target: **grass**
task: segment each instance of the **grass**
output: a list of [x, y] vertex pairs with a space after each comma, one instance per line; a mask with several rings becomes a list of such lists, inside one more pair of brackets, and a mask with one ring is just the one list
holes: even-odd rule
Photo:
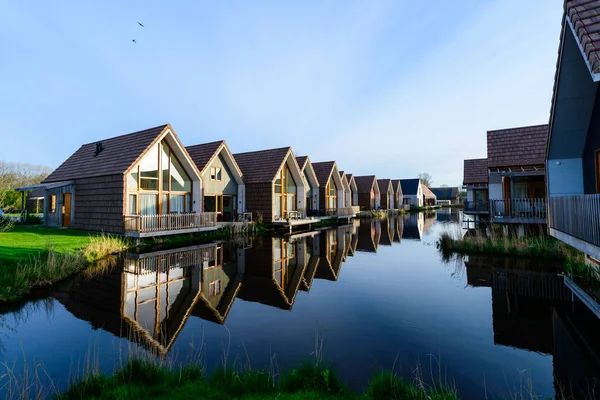
[[203, 368], [196, 364], [192, 364], [176, 369], [168, 367], [154, 360], [136, 360], [131, 361], [111, 376], [95, 373], [72, 383], [66, 391], [57, 395], [57, 399], [69, 400], [74, 399], [180, 399], [199, 398], [208, 400], [226, 399], [260, 400], [289, 399], [293, 400], [308, 399], [356, 399], [373, 400], [378, 399], [405, 400], [454, 400], [459, 398], [454, 388], [438, 386], [430, 388], [421, 383], [413, 384], [404, 381], [391, 372], [381, 372], [374, 377], [364, 393], [358, 394], [350, 390], [337, 376], [334, 370], [326, 364], [305, 362], [297, 368], [280, 375], [268, 370], [254, 370], [236, 371], [231, 369], [219, 368], [209, 376], [205, 376]]
[[414, 212], [418, 212], [432, 210], [439, 209], [443, 207], [440, 205], [435, 205], [433, 206], [411, 206], [409, 212], [413, 213]]
[[407, 212], [403, 209], [398, 210], [365, 210], [361, 211], [357, 214], [357, 218], [364, 219], [385, 219], [391, 215], [399, 215]]
[[99, 269], [104, 269], [114, 261], [105, 258], [114, 252], [126, 249], [128, 244], [120, 237], [99, 234], [92, 234], [82, 231], [36, 227], [13, 226], [9, 230], [0, 233], [0, 256], [3, 266], [0, 270], [0, 302], [15, 301], [27, 295], [33, 289], [51, 285], [79, 272], [86, 270], [89, 275], [93, 272], [92, 266]]

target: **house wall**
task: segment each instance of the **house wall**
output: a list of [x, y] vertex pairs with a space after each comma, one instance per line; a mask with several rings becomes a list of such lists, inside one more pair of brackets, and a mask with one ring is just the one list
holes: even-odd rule
[[370, 210], [372, 209], [371, 204], [371, 200], [370, 193], [357, 193], [358, 206], [362, 209], [366, 210]]
[[81, 179], [75, 181], [75, 188], [73, 218], [73, 227], [79, 229], [121, 234], [124, 232], [124, 218], [126, 208], [125, 195], [126, 191], [124, 174]]
[[597, 193], [596, 178], [597, 171], [596, 162], [596, 152], [600, 150], [600, 103], [599, 98], [600, 94], [600, 90], [598, 90], [596, 96], [592, 115], [583, 153], [582, 161], [583, 167], [583, 172], [584, 194], [593, 194]]
[[547, 160], [548, 181], [548, 195], [551, 197], [584, 194], [584, 185], [583, 166], [581, 158], [574, 158], [572, 159], [563, 159]]
[[[71, 193], [71, 219], [70, 223], [71, 227], [74, 227], [75, 203], [74, 185], [69, 185], [53, 189], [46, 190], [44, 200], [45, 207], [44, 208], [44, 222], [45, 226], [54, 227], [63, 227], [62, 215], [63, 199], [63, 194], [67, 193]], [[56, 195], [56, 205], [55, 212], [49, 212], [47, 206], [51, 205], [49, 200], [52, 195]]]
[[[225, 194], [234, 195], [238, 195], [238, 185], [231, 171], [220, 154], [214, 158], [210, 165], [206, 169], [202, 176], [203, 184], [203, 194], [206, 195]], [[214, 181], [209, 178], [211, 178], [210, 171], [211, 167], [220, 167], [222, 172], [222, 177], [221, 181]]]
[[261, 214], [264, 222], [273, 222], [273, 204], [274, 200], [273, 195], [273, 185], [270, 183], [256, 183], [246, 184], [246, 208], [248, 212], [252, 212], [253, 221], [257, 221], [259, 212]]
[[503, 190], [502, 177], [494, 174], [490, 174], [489, 179], [489, 200], [496, 200], [503, 199]]

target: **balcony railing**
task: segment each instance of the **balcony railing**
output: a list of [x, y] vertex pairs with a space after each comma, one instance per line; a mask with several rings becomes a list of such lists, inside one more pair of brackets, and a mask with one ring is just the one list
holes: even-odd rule
[[485, 213], [489, 212], [489, 202], [487, 201], [466, 201], [464, 204], [464, 211], [468, 213], [468, 212]]
[[490, 200], [490, 206], [492, 218], [497, 221], [506, 220], [512, 220], [525, 222], [529, 222], [533, 220], [540, 223], [545, 222], [546, 216], [546, 200], [543, 198], [526, 198], [522, 199], [514, 199]]
[[583, 241], [600, 247], [600, 194], [591, 194], [589, 195], [583, 195], [559, 197], [551, 197], [549, 200], [549, 224], [550, 228], [560, 231]]
[[191, 213], [148, 215], [128, 215], [124, 217], [124, 224], [125, 232], [149, 233], [154, 232], [169, 231], [208, 227], [212, 227], [216, 225], [217, 221], [217, 214], [213, 212], [205, 212], [201, 213]]

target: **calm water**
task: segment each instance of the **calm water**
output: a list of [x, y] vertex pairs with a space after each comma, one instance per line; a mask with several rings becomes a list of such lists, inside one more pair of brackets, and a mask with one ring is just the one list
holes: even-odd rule
[[97, 279], [79, 279], [66, 283], [48, 297], [4, 310], [0, 320], [0, 360], [21, 372], [24, 358], [30, 367], [38, 364], [60, 390], [88, 363], [96, 363], [108, 373], [133, 351], [151, 351], [178, 363], [198, 356], [209, 369], [227, 359], [228, 364], [288, 369], [318, 353], [334, 364], [342, 378], [358, 390], [364, 387], [373, 373], [383, 368], [393, 369], [410, 380], [419, 370], [426, 381], [442, 378], [454, 382], [464, 399], [525, 394], [530, 383], [538, 395], [558, 397], [556, 390], [571, 381], [575, 388], [598, 375], [598, 319], [573, 297], [556, 272], [539, 272], [550, 267], [483, 257], [443, 261], [434, 243], [441, 231], [461, 229], [455, 213], [412, 214], [389, 221], [365, 223], [287, 237], [262, 237], [234, 244], [209, 244], [141, 254], [127, 254], [113, 271]]

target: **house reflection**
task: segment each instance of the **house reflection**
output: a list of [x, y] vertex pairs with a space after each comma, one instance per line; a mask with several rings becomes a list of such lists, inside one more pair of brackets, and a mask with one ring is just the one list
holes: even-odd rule
[[431, 211], [423, 213], [424, 220], [423, 223], [422, 236], [427, 235], [431, 233], [430, 228], [435, 224], [436, 220], [436, 212], [434, 211]]
[[404, 220], [402, 216], [401, 215], [397, 215], [397, 216], [392, 217], [392, 224], [394, 227], [394, 234], [393, 241], [396, 243], [401, 243], [404, 227]]
[[72, 285], [68, 290], [57, 295], [58, 300], [74, 315], [89, 322], [94, 326], [141, 344], [160, 355], [166, 355], [189, 317], [199, 307], [216, 322], [223, 323], [238, 290], [243, 272], [243, 258], [239, 264], [235, 250], [229, 252], [221, 245], [212, 244], [140, 254], [126, 254], [120, 261], [121, 265], [105, 275], [92, 279], [81, 279]]
[[411, 213], [403, 215], [403, 227], [402, 238], [412, 240], [421, 240], [423, 233], [425, 220], [424, 213]]
[[394, 221], [389, 219], [383, 219], [380, 221], [381, 227], [381, 236], [380, 245], [391, 246], [394, 238]]
[[380, 230], [377, 229], [377, 221], [362, 221], [358, 228], [358, 238], [356, 250], [360, 252], [376, 252], [379, 244], [380, 234]]
[[350, 243], [349, 229], [344, 229], [342, 226], [337, 229], [321, 230], [320, 247], [320, 259], [316, 273], [315, 278], [330, 280], [334, 281], [338, 279], [342, 264], [344, 260], [346, 251], [346, 242]]
[[297, 293], [303, 281], [305, 270], [307, 266], [303, 255], [305, 251], [301, 246], [299, 255], [299, 243], [303, 242], [303, 238], [283, 237], [258, 237], [251, 248], [246, 251], [246, 267], [242, 287], [239, 293], [239, 298], [248, 301], [256, 302], [283, 309], [291, 310]]
[[357, 250], [358, 242], [358, 232], [360, 224], [360, 220], [352, 220], [351, 235], [351, 241], [348, 250], [348, 256], [354, 256]]

